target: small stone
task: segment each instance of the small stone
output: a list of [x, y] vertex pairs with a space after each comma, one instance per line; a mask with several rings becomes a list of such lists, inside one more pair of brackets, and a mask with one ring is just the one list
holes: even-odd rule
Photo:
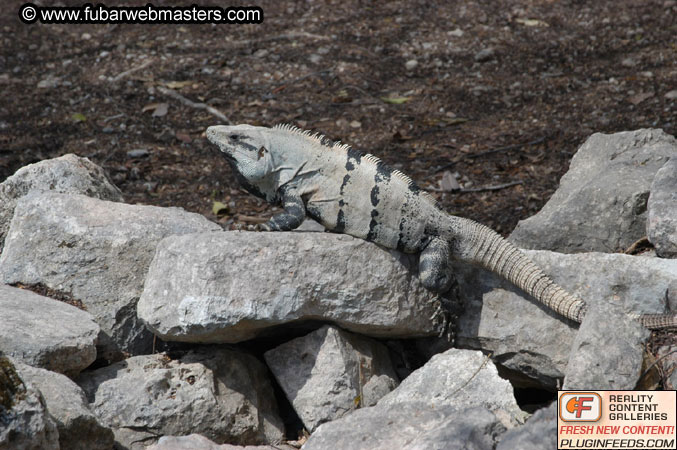
[[349, 125], [350, 125], [351, 128], [360, 128], [362, 125], [360, 121], [354, 120], [355, 121], [351, 121]]
[[322, 56], [321, 56], [318, 54], [311, 54], [309, 58], [309, 59], [312, 63], [316, 64], [322, 61]]
[[494, 58], [495, 54], [495, 50], [492, 46], [487, 48], [483, 49], [476, 53], [474, 57], [475, 61], [480, 62], [485, 62], [490, 60]]
[[40, 88], [54, 88], [58, 86], [59, 84], [59, 78], [50, 75], [39, 82], [38, 81], [37, 87]]
[[263, 58], [269, 54], [268, 50], [264, 49], [260, 49], [255, 52], [254, 52], [253, 56], [257, 58]]
[[634, 59], [630, 57], [626, 58], [621, 61], [621, 65], [625, 67], [633, 67], [637, 65], [637, 61]]
[[448, 32], [448, 35], [455, 37], [462, 37], [464, 34], [463, 30], [462, 30], [459, 28], [456, 29]]
[[413, 59], [406, 62], [405, 65], [406, 70], [411, 70], [415, 69], [418, 65], [419, 64], [417, 60]]
[[129, 158], [134, 159], [145, 158], [145, 157], [149, 156], [149, 151], [146, 149], [135, 149], [127, 152], [128, 159]]
[[83, 33], [81, 36], [81, 38], [84, 40], [88, 40], [92, 38], [90, 37], [92, 37], [90, 33]]
[[670, 100], [677, 99], [677, 90], [672, 90], [668, 92], [667, 92], [664, 97]]

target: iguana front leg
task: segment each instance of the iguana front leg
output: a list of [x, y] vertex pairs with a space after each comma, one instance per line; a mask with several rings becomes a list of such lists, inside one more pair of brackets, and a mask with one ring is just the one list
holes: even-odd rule
[[274, 215], [270, 220], [262, 224], [258, 224], [249, 228], [254, 231], [289, 231], [298, 228], [306, 217], [306, 209], [303, 201], [300, 195], [295, 189], [289, 188], [283, 188], [281, 194], [281, 199], [284, 211]]

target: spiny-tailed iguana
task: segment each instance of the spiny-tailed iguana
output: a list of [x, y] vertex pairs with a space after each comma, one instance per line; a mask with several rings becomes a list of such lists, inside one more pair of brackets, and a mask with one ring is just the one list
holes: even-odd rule
[[[422, 190], [409, 178], [399, 171], [391, 169], [374, 156], [360, 153], [348, 146], [288, 125], [281, 125], [271, 128], [246, 125], [212, 126], [207, 129], [207, 138], [219, 147], [231, 165], [242, 186], [251, 193], [273, 204], [282, 203], [284, 210], [256, 228], [265, 231], [286, 231], [296, 229], [308, 215], [329, 230], [347, 234], [393, 249], [408, 253], [420, 253], [419, 276], [425, 288], [439, 294], [447, 292], [453, 281], [450, 265], [450, 257], [479, 265], [505, 278], [559, 314], [580, 323], [586, 312], [586, 303], [557, 285], [521, 251], [488, 227], [468, 219], [451, 215], [441, 209], [434, 198]], [[649, 314], [638, 317], [642, 324], [651, 329], [677, 327], [677, 314]]]

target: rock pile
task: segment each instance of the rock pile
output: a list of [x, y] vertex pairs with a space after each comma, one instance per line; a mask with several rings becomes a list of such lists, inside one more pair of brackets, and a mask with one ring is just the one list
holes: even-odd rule
[[[86, 159], [70, 155], [25, 167], [0, 185], [0, 448], [91, 449], [227, 449], [237, 445], [286, 448], [303, 443], [303, 449], [454, 448], [553, 448], [556, 419], [554, 404], [528, 417], [515, 400], [514, 386], [553, 391], [559, 387], [628, 389], [638, 383], [647, 331], [628, 318], [629, 313], [659, 313], [677, 302], [677, 215], [677, 140], [656, 129], [614, 134], [593, 136], [581, 147], [557, 192], [541, 213], [521, 223], [511, 238], [530, 249], [529, 256], [565, 288], [589, 301], [590, 312], [580, 327], [555, 315], [509, 284], [478, 268], [456, 266], [458, 288], [445, 300], [461, 302], [461, 312], [454, 322], [457, 349], [438, 337], [437, 300], [421, 286], [416, 275], [416, 259], [343, 235], [312, 232], [271, 233], [225, 232], [201, 216], [178, 209], [125, 204], [102, 170]], [[608, 252], [626, 248], [646, 235], [656, 251], [636, 256]], [[311, 433], [308, 440], [283, 442], [302, 428]]]

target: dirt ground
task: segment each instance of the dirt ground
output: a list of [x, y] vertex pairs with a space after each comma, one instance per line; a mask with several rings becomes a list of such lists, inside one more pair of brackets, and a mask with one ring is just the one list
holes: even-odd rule
[[[228, 166], [204, 137], [205, 127], [223, 122], [207, 110], [190, 107], [167, 93], [166, 88], [193, 102], [209, 104], [234, 123], [273, 124], [290, 123], [322, 133], [376, 155], [405, 172], [439, 199], [448, 211], [481, 221], [508, 235], [518, 221], [535, 213], [550, 198], [577, 147], [592, 133], [658, 127], [674, 135], [677, 131], [677, 41], [676, 0], [561, 0], [375, 1], [344, 0], [334, 1], [257, 2], [265, 12], [263, 25], [25, 25], [18, 18], [19, 1], [9, 1], [0, 19], [0, 182], [23, 165], [69, 153], [85, 156], [104, 167], [130, 203], [179, 206], [229, 225], [271, 215], [272, 209], [238, 188]], [[454, 174], [463, 188], [480, 192], [448, 192]], [[218, 218], [212, 211], [215, 200], [228, 206]], [[158, 5], [187, 5], [192, 2], [154, 2]]]

